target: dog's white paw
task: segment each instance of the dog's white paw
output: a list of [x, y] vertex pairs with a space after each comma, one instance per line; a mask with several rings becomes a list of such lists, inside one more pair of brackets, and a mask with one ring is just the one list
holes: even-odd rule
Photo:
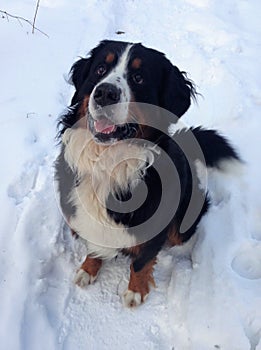
[[148, 295], [149, 294], [145, 295], [142, 299], [142, 297], [141, 293], [132, 291], [132, 290], [127, 289], [124, 293], [122, 298], [123, 300], [123, 304], [127, 307], [135, 307], [140, 305], [145, 300]]
[[83, 288], [90, 284], [92, 284], [95, 280], [97, 276], [92, 276], [84, 270], [83, 269], [79, 269], [79, 270], [76, 274], [74, 279], [74, 283], [78, 285], [79, 287]]

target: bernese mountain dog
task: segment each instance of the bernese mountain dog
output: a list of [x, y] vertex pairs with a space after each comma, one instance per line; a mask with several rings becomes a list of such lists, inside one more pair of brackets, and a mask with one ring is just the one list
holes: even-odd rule
[[151, 286], [155, 286], [153, 271], [159, 251], [165, 246], [179, 245], [189, 240], [194, 234], [201, 219], [208, 209], [210, 204], [207, 182], [207, 170], [215, 168], [221, 171], [228, 171], [230, 166], [241, 163], [240, 158], [228, 141], [216, 131], [183, 126], [179, 118], [188, 110], [192, 100], [197, 95], [193, 82], [160, 52], [137, 43], [104, 40], [89, 53], [88, 57], [79, 59], [71, 68], [71, 81], [75, 88], [70, 106], [59, 122], [59, 135], [61, 150], [55, 164], [55, 174], [62, 212], [71, 230], [85, 240], [88, 253], [84, 262], [76, 274], [75, 283], [82, 287], [94, 282], [105, 259], [112, 259], [121, 253], [131, 258], [129, 285], [123, 296], [123, 303], [128, 307], [136, 306], [145, 301]]

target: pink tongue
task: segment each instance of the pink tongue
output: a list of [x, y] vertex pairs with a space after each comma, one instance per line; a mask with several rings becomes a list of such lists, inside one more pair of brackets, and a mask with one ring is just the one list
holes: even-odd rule
[[96, 121], [95, 120], [94, 125], [96, 132], [102, 133], [106, 133], [108, 134], [113, 132], [116, 128], [116, 126], [114, 125], [110, 125], [108, 120], [106, 119], [101, 119], [103, 120]]

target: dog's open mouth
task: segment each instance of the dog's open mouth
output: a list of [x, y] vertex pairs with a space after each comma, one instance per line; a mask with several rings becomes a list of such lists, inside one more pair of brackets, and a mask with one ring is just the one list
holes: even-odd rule
[[137, 133], [138, 127], [135, 123], [115, 124], [109, 119], [105, 116], [100, 116], [97, 120], [92, 117], [89, 112], [88, 119], [89, 128], [94, 137], [95, 141], [102, 143], [110, 143], [126, 139], [135, 137]]
[[116, 131], [117, 127], [116, 125], [112, 124], [112, 122], [108, 119], [105, 117], [101, 118], [103, 119], [95, 120], [94, 123], [94, 128], [97, 133], [100, 133], [108, 135], [111, 134]]

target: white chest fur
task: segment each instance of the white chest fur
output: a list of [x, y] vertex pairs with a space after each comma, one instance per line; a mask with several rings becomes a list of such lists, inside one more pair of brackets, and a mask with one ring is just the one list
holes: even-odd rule
[[117, 255], [118, 250], [124, 248], [136, 245], [137, 243], [135, 236], [129, 234], [124, 226], [116, 223], [107, 213], [106, 202], [109, 193], [114, 193], [119, 188], [123, 190], [128, 188], [132, 189], [135, 185], [144, 175], [148, 166], [152, 164], [154, 159], [153, 150], [134, 144], [129, 141], [121, 141], [111, 145], [102, 145], [95, 143], [89, 131], [82, 128], [68, 129], [64, 132], [63, 141], [65, 147], [65, 159], [73, 171], [75, 171], [79, 179], [79, 185], [71, 190], [71, 201], [76, 208], [76, 215], [70, 219], [70, 225], [78, 234], [88, 242], [87, 246], [90, 254], [105, 258], [111, 258]]

